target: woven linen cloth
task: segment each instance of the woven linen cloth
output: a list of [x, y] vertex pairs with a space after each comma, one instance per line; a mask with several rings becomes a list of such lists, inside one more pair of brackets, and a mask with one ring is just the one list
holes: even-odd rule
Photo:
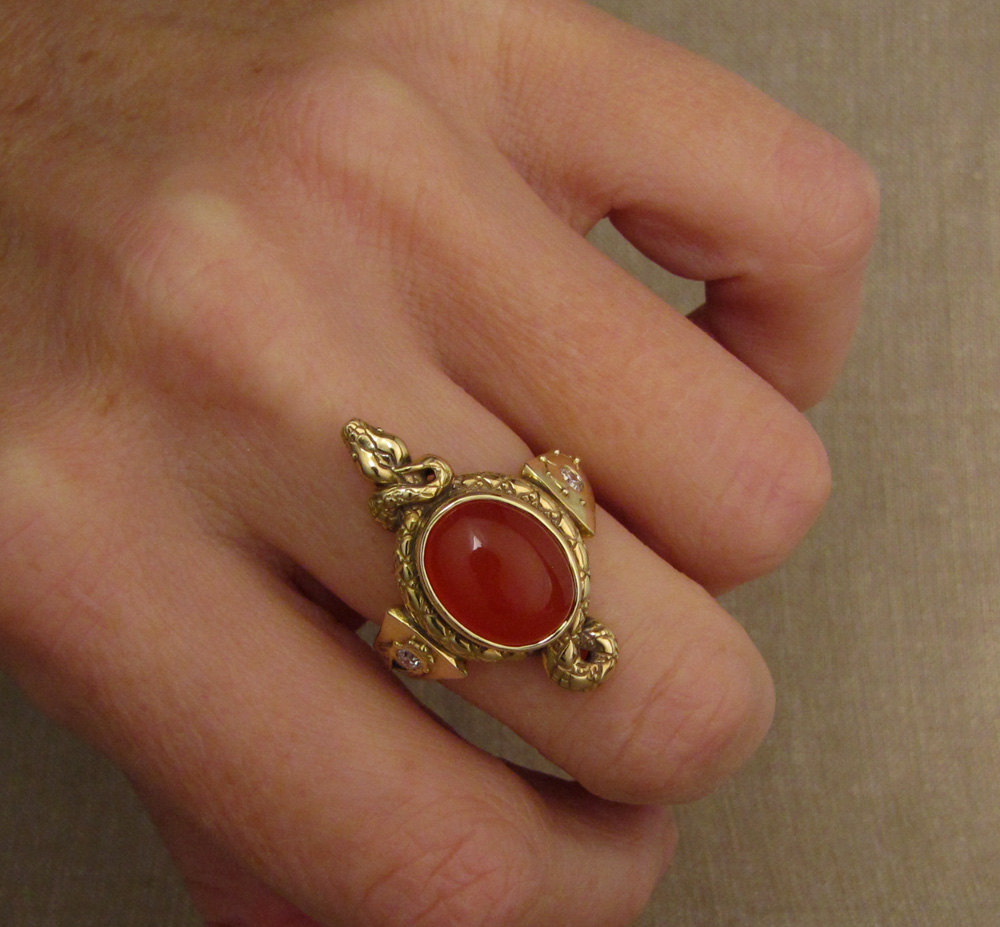
[[[778, 573], [728, 596], [726, 603], [746, 626], [773, 668], [779, 698], [774, 730], [752, 764], [716, 796], [678, 810], [682, 835], [676, 863], [638, 922], [643, 927], [992, 927], [1000, 922], [1000, 460], [1000, 134], [1000, 33], [994, 0], [602, 0], [610, 12], [712, 58], [852, 144], [876, 167], [884, 188], [883, 224], [870, 276], [867, 313], [846, 373], [833, 395], [812, 414], [835, 467], [835, 491], [828, 511], [798, 553]], [[119, 774], [77, 741], [41, 718], [9, 684], [0, 684], [0, 922], [7, 927], [191, 927], [198, 922], [154, 833]], [[503, 731], [431, 686], [424, 697], [478, 743], [530, 760], [530, 752]], [[593, 239], [669, 300], [686, 308], [699, 298], [694, 286], [676, 283], [599, 227]]]

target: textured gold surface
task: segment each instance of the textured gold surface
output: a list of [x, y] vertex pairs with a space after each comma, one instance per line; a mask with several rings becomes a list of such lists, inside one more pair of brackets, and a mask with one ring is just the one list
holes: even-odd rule
[[[544, 667], [554, 681], [571, 691], [584, 691], [598, 687], [617, 662], [618, 650], [612, 631], [588, 616], [590, 572], [584, 533], [593, 534], [595, 508], [592, 493], [583, 476], [579, 459], [555, 452], [526, 463], [525, 472], [533, 481], [488, 472], [457, 476], [445, 462], [431, 456], [413, 464], [404, 442], [357, 418], [344, 425], [343, 438], [360, 470], [377, 488], [369, 506], [375, 519], [386, 528], [397, 531], [396, 574], [404, 605], [389, 612], [390, 629], [384, 626], [375, 645], [391, 665], [402, 669], [396, 653], [410, 639], [424, 654], [429, 666], [407, 673], [415, 678], [433, 679], [462, 668], [466, 659], [490, 662], [523, 658], [528, 652], [545, 651]], [[472, 634], [438, 602], [421, 572], [421, 540], [438, 515], [450, 506], [468, 498], [496, 498], [532, 513], [559, 541], [574, 574], [575, 606], [556, 635], [529, 647], [504, 647]]]
[[[464, 661], [436, 647], [419, 629], [414, 627], [405, 611], [394, 607], [386, 614], [375, 642], [376, 648], [390, 664], [413, 678], [432, 679], [453, 679], [464, 678], [467, 674]], [[412, 670], [396, 661], [400, 650], [409, 650], [421, 658], [424, 666], [418, 670]]]
[[[674, 864], [637, 927], [992, 927], [1000, 910], [1000, 625], [996, 614], [1000, 594], [1000, 417], [997, 412], [1000, 359], [1000, 141], [995, 88], [1000, 85], [1000, 41], [995, 0], [759, 0], [753, 4], [697, 0], [598, 0], [600, 5], [642, 27], [715, 59], [847, 140], [876, 164], [886, 191], [880, 244], [871, 268], [867, 318], [841, 385], [814, 417], [833, 458], [836, 487], [829, 510], [801, 550], [780, 573], [726, 599], [767, 657], [778, 681], [777, 723], [757, 759], [716, 797], [679, 810], [683, 838]], [[126, 781], [108, 762], [34, 710], [11, 684], [0, 684], [0, 916], [5, 927], [200, 927], [169, 861]], [[499, 726], [440, 686], [419, 686], [420, 696], [472, 741], [527, 765], [540, 760]], [[602, 226], [594, 242], [678, 307], [700, 300], [700, 286], [670, 279]], [[650, 460], [651, 474], [670, 465]]]
[[554, 495], [570, 513], [586, 537], [592, 536], [596, 531], [596, 505], [592, 488], [583, 474], [580, 459], [555, 451], [534, 458], [525, 465], [522, 475]]

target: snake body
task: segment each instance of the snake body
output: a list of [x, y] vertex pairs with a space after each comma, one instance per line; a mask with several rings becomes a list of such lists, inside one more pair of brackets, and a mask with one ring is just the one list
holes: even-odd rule
[[409, 451], [401, 440], [359, 420], [353, 420], [344, 427], [343, 436], [353, 458], [365, 476], [380, 487], [369, 500], [369, 508], [374, 519], [389, 530], [397, 531], [406, 508], [432, 502], [450, 485], [454, 473], [445, 461], [430, 455], [415, 463], [411, 462]]
[[420, 461], [397, 469], [400, 478], [399, 482], [380, 489], [369, 499], [369, 509], [375, 520], [390, 530], [397, 531], [405, 510], [413, 506], [426, 504], [436, 499], [449, 485], [453, 476], [453, 471], [447, 463], [435, 457], [426, 457]]
[[[369, 510], [376, 521], [399, 536], [399, 560], [406, 567], [398, 574], [407, 605], [395, 617], [411, 631], [406, 646], [424, 646], [429, 643], [456, 658], [460, 668], [464, 659], [494, 660], [520, 657], [523, 653], [468, 641], [436, 613], [427, 601], [412, 563], [413, 538], [440, 497], [460, 495], [478, 487], [492, 496], [515, 497], [518, 504], [531, 505], [555, 525], [583, 583], [579, 610], [564, 635], [549, 643], [543, 652], [544, 666], [552, 679], [567, 690], [582, 691], [597, 687], [615, 664], [619, 653], [614, 635], [598, 621], [585, 614], [588, 577], [586, 553], [578, 528], [554, 494], [543, 484], [484, 473], [456, 477], [448, 463], [431, 455], [414, 463], [406, 446], [400, 439], [355, 418], [343, 428], [343, 438], [362, 473], [377, 487], [369, 502]], [[390, 640], [383, 645], [391, 649], [401, 645]]]
[[570, 637], [550, 644], [543, 655], [545, 667], [550, 677], [562, 687], [574, 691], [585, 691], [599, 685], [614, 666], [618, 656], [618, 647], [614, 635], [600, 622], [588, 616], [582, 629]]

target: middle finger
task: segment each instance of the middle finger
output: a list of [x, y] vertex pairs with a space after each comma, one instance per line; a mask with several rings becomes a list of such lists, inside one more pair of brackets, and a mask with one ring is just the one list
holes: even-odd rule
[[[267, 287], [260, 287], [262, 249], [249, 233], [227, 235], [225, 260], [213, 260], [211, 240], [202, 241], [200, 273], [191, 274], [189, 247], [179, 259], [181, 271], [164, 290], [208, 325], [227, 317], [226, 350], [205, 350], [186, 328], [181, 353], [210, 357], [212, 365], [235, 365], [240, 371], [234, 393], [231, 379], [219, 379], [222, 395], [201, 399], [206, 431], [190, 443], [202, 447], [192, 469], [214, 485], [227, 486], [220, 501], [237, 514], [248, 543], [266, 546], [306, 569], [358, 613], [376, 622], [399, 599], [392, 578], [392, 538], [370, 521], [364, 502], [369, 491], [338, 439], [341, 425], [359, 414], [403, 437], [418, 457], [432, 452], [450, 461], [458, 472], [496, 471], [516, 473], [531, 454], [521, 437], [436, 366], [432, 342], [400, 323], [376, 347], [365, 340], [373, 332], [360, 320], [356, 331], [334, 316], [323, 302], [286, 281], [311, 279], [301, 268], [284, 278], [276, 267]], [[597, 795], [630, 801], [689, 798], [708, 790], [743, 761], [762, 736], [771, 716], [772, 692], [767, 670], [745, 634], [709, 595], [604, 514], [592, 547], [594, 613], [616, 631], [622, 650], [621, 663], [600, 691], [584, 697], [556, 689], [536, 661], [501, 667], [478, 667], [455, 687], [507, 724]], [[170, 276], [169, 248], [158, 247], [158, 274]], [[239, 448], [227, 443], [232, 434], [243, 435]], [[226, 309], [239, 304], [238, 316]]]

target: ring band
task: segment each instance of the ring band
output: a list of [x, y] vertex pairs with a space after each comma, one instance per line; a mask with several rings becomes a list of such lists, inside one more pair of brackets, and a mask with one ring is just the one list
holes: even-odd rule
[[491, 662], [519, 658], [541, 650], [547, 674], [563, 688], [581, 692], [598, 686], [615, 665], [619, 651], [613, 633], [587, 614], [591, 576], [585, 538], [594, 535], [596, 506], [579, 460], [555, 450], [526, 463], [520, 478], [493, 473], [456, 475], [446, 462], [430, 455], [414, 463], [403, 441], [356, 418], [343, 427], [343, 437], [362, 474], [378, 487], [368, 504], [374, 520], [397, 534], [396, 573], [404, 604], [387, 612], [375, 645], [390, 665], [417, 679], [464, 678], [467, 659]]

